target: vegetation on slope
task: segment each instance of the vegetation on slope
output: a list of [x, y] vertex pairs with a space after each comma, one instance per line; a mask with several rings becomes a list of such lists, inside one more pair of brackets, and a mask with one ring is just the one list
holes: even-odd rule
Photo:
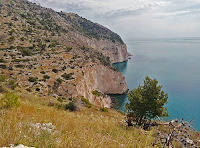
[[[92, 106], [85, 98], [81, 97], [75, 101], [77, 99], [72, 98], [77, 83], [83, 75], [82, 67], [89, 66], [94, 63], [100, 63], [110, 67], [110, 60], [99, 52], [77, 39], [74, 34], [79, 30], [84, 35], [91, 38], [101, 39], [108, 39], [113, 41], [123, 43], [121, 39], [118, 35], [99, 25], [93, 23], [74, 14], [60, 14], [50, 9], [39, 6], [25, 0], [0, 0], [0, 20], [1, 24], [0, 31], [0, 134], [0, 146], [7, 146], [10, 144], [23, 144], [28, 146], [41, 147], [132, 147], [155, 147], [164, 145], [159, 140], [156, 129], [145, 131], [139, 127], [127, 127], [123, 115], [115, 111], [103, 108]], [[197, 133], [192, 134], [198, 139], [199, 138]], [[79, 108], [78, 105], [87, 107]], [[166, 126], [163, 130], [169, 130]], [[69, 112], [76, 110], [76, 112]]]
[[[50, 96], [43, 96], [38, 92], [31, 91], [31, 92], [23, 87], [16, 87], [14, 91], [7, 85], [8, 79], [1, 75], [1, 86], [3, 86], [4, 91], [0, 95], [0, 134], [1, 132], [0, 141], [0, 147], [12, 144], [16, 145], [21, 144], [37, 148], [44, 147], [62, 148], [69, 147], [123, 147], [162, 147], [166, 144], [160, 136], [161, 135], [166, 135], [174, 131], [174, 127], [166, 124], [151, 127], [146, 130], [137, 125], [129, 127], [125, 121], [127, 120], [123, 114], [116, 111], [95, 106], [90, 104], [84, 97], [67, 99], [65, 98], [59, 98], [56, 100]], [[196, 146], [200, 146], [200, 133], [189, 131], [187, 134], [192, 140]], [[180, 142], [172, 141], [172, 147], [181, 147], [182, 145]]]
[[[2, 0], [0, 3], [0, 19], [1, 23], [0, 32], [0, 73], [4, 73], [8, 78], [8, 76], [12, 77], [20, 87], [22, 86], [26, 86], [28, 90], [33, 91], [37, 90], [44, 95], [61, 96], [59, 97], [69, 98], [76, 93], [75, 87], [82, 75], [82, 68], [94, 64], [101, 64], [109, 67], [114, 70], [115, 70], [111, 65], [110, 59], [95, 49], [91, 48], [87, 44], [76, 38], [76, 33], [88, 36], [82, 32], [80, 33], [73, 24], [76, 23], [76, 19], [67, 20], [66, 15], [68, 14], [61, 15], [60, 13], [56, 12], [51, 9], [42, 7], [34, 3], [24, 0]], [[102, 29], [106, 31], [103, 36], [109, 36], [114, 33], [102, 27]], [[89, 24], [93, 24], [92, 22], [85, 20], [85, 25]], [[10, 83], [13, 88], [17, 87]], [[76, 15], [76, 17], [80, 19], [80, 17]], [[74, 16], [69, 14], [70, 16]]]
[[[12, 108], [7, 108], [1, 109], [0, 122], [0, 131], [1, 135], [0, 140], [0, 146], [9, 146], [9, 144], [16, 144], [14, 145], [22, 144], [28, 146], [32, 146], [36, 148], [45, 147], [61, 148], [70, 147], [131, 147], [163, 147], [164, 144], [162, 144], [159, 138], [158, 131], [163, 132], [170, 132], [171, 128], [168, 126], [159, 126], [146, 131], [139, 127], [127, 127], [125, 120], [123, 115], [113, 110], [108, 110], [108, 112], [104, 112], [95, 106], [90, 107], [92, 108], [82, 107], [79, 111], [73, 112], [58, 109], [54, 106], [49, 106], [49, 97], [39, 97], [36, 95], [30, 95], [26, 94], [25, 97], [20, 96], [20, 107], [13, 106]], [[193, 139], [200, 139], [199, 133], [193, 132], [195, 133], [190, 133]], [[178, 143], [173, 143], [173, 147], [178, 147], [181, 145]], [[195, 144], [200, 144], [197, 140], [193, 140], [197, 143]]]
[[64, 17], [70, 22], [71, 22], [72, 26], [77, 29], [77, 30], [81, 32], [86, 36], [90, 38], [95, 38], [99, 40], [100, 39], [106, 39], [110, 40], [115, 43], [116, 42], [121, 42], [119, 43], [124, 44], [120, 36], [103, 26], [97, 23], [94, 23], [86, 19], [81, 17], [76, 14], [70, 13], [65, 14], [63, 13], [59, 13], [60, 15]]

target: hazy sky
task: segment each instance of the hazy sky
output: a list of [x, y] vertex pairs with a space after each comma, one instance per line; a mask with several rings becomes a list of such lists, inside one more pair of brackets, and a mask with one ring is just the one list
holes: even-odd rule
[[123, 38], [137, 37], [141, 38], [142, 37], [146, 38], [153, 37], [200, 37], [200, 0], [165, 0], [161, 1], [147, 0], [28, 0], [39, 4], [45, 7], [51, 8], [57, 11], [72, 12], [77, 14], [85, 18], [103, 25], [108, 28], [117, 33]]

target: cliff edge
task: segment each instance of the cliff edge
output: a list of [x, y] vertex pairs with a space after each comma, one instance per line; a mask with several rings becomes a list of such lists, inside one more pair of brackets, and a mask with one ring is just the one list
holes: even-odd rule
[[[81, 79], [76, 86], [77, 91], [78, 95], [83, 96], [88, 99], [91, 103], [96, 105], [100, 105], [104, 107], [110, 108], [111, 106], [111, 100], [109, 96], [103, 94], [123, 94], [127, 92], [128, 90], [128, 86], [126, 82], [125, 83], [125, 79], [119, 71], [114, 71], [107, 67], [100, 65], [95, 65], [88, 67], [84, 67], [83, 70], [84, 75]], [[96, 95], [96, 96], [91, 92], [93, 92], [96, 91], [103, 95]]]
[[[78, 95], [82, 95], [92, 103], [104, 106], [110, 107], [111, 101], [109, 97], [105, 94], [122, 94], [129, 90], [122, 74], [114, 69], [110, 64], [126, 61], [129, 55], [126, 45], [118, 34], [99, 24], [93, 22], [75, 14], [71, 13], [57, 12], [49, 8], [46, 8], [26, 0], [1, 0], [0, 3], [1, 10], [0, 15], [0, 23], [2, 27], [0, 29], [0, 72], [21, 86], [27, 87], [28, 92], [37, 92], [44, 95], [53, 96], [57, 99], [59, 97], [69, 99]], [[91, 93], [96, 90], [102, 95], [95, 95]], [[84, 74], [82, 77], [82, 71]]]

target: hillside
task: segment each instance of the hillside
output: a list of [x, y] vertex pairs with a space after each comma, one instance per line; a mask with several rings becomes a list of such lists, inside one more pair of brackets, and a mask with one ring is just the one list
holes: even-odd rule
[[[109, 78], [101, 77], [103, 85], [107, 83], [106, 79], [112, 79], [116, 75], [122, 78], [120, 79], [114, 79], [117, 89], [116, 94], [124, 93], [129, 89], [122, 75], [116, 69], [111, 66], [111, 63], [120, 62], [127, 60], [128, 56], [126, 47], [119, 35], [100, 25], [96, 24], [77, 15], [55, 11], [51, 9], [42, 7], [34, 3], [24, 0], [2, 0], [0, 3], [0, 21], [1, 25], [0, 30], [0, 65], [1, 71], [7, 78], [9, 77], [15, 81], [21, 87], [26, 86], [26, 89], [33, 91], [39, 91], [41, 95], [48, 96], [50, 95], [56, 97], [71, 98], [80, 95], [79, 91], [76, 87], [81, 80], [84, 79], [84, 74], [88, 69], [92, 71], [94, 70], [90, 68], [96, 65], [104, 65], [105, 72], [109, 72], [113, 74], [108, 74]], [[111, 103], [110, 98], [105, 94], [110, 94], [109, 88], [106, 90], [102, 91], [99, 83], [89, 90], [88, 91], [87, 86], [84, 90], [84, 97], [89, 98], [91, 102], [97, 102], [94, 104], [101, 104], [107, 107], [111, 108]], [[103, 103], [101, 97], [96, 97], [91, 93], [95, 90], [104, 94]], [[122, 91], [119, 86], [124, 83]], [[86, 85], [94, 85], [92, 84], [86, 83]], [[111, 71], [117, 71], [114, 73]], [[98, 101], [94, 101], [95, 98]]]
[[[81, 147], [86, 148], [90, 147], [105, 148], [112, 148], [116, 147], [127, 148], [139, 147], [143, 148], [150, 147], [164, 147], [165, 139], [169, 133], [174, 131], [173, 127], [166, 124], [153, 127], [148, 130], [145, 130], [139, 127], [128, 127], [125, 121], [127, 120], [124, 115], [116, 111], [110, 109], [100, 108], [94, 105], [90, 106], [88, 103], [84, 103], [76, 112], [65, 111], [66, 107], [62, 107], [60, 102], [49, 96], [43, 97], [45, 96], [40, 97], [38, 93], [31, 94], [23, 88], [19, 88], [13, 93], [7, 93], [3, 95], [0, 95], [1, 99], [10, 98], [15, 99], [15, 102], [7, 101], [7, 107], [2, 109], [2, 100], [0, 100], [0, 134], [1, 132], [0, 141], [0, 147], [4, 146], [9, 147], [11, 143], [16, 146], [20, 144], [30, 147], [41, 148], [45, 147], [60, 148], [64, 148], [68, 147], [73, 148]], [[192, 140], [188, 141], [185, 146], [180, 142], [176, 142], [176, 138], [172, 143], [172, 147], [196, 147], [200, 146], [200, 133], [186, 130], [188, 132], [180, 131], [179, 134], [187, 134]], [[66, 100], [64, 101], [68, 102], [70, 101]]]
[[[128, 91], [128, 87], [122, 74], [110, 64], [127, 60], [129, 55], [126, 46], [120, 36], [105, 27], [74, 14], [63, 12], [57, 12], [51, 9], [42, 7], [34, 3], [24, 0], [1, 0], [0, 3], [0, 147], [10, 147], [10, 144], [17, 145], [22, 144], [29, 147], [41, 148], [48, 147], [52, 148], [81, 147], [85, 148], [92, 147], [102, 148], [109, 147], [163, 147], [167, 138], [168, 134], [174, 130], [169, 124], [162, 124], [145, 130], [138, 126], [132, 127], [128, 127], [126, 122], [127, 118], [124, 114], [111, 109], [112, 102], [108, 94], [123, 94]], [[172, 147], [194, 147], [200, 145], [200, 137], [199, 133], [187, 130], [178, 133], [190, 138], [189, 141], [172, 142]]]

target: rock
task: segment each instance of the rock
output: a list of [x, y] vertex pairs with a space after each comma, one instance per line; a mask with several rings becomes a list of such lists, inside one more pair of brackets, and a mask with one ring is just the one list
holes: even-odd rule
[[95, 65], [91, 67], [83, 67], [84, 75], [78, 83], [76, 87], [78, 95], [83, 96], [89, 100], [92, 104], [98, 105], [102, 105], [109, 108], [111, 107], [111, 101], [110, 97], [106, 96], [102, 97], [95, 97], [92, 93], [92, 91], [96, 90], [105, 94], [123, 94], [127, 92], [128, 90], [128, 86], [126, 82], [125, 83], [125, 79], [120, 72], [111, 70], [110, 68], [105, 66], [99, 65]]
[[0, 147], [3, 148], [35, 148], [33, 147], [28, 147], [21, 144], [17, 145], [19, 146], [14, 146], [13, 144], [9, 144], [12, 146], [8, 147]]
[[85, 43], [86, 43], [91, 47], [98, 50], [101, 53], [105, 56], [109, 56], [112, 63], [119, 63], [125, 61], [127, 61], [129, 57], [131, 54], [127, 52], [127, 48], [126, 44], [124, 44], [117, 42], [113, 43], [112, 41], [103, 39], [99, 40], [92, 38], [93, 39], [88, 39], [88, 38], [83, 36], [79, 34], [76, 34], [77, 37]]

